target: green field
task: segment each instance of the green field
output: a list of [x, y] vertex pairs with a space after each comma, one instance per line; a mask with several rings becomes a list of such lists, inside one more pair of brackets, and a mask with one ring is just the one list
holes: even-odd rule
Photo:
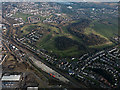
[[[90, 35], [91, 33], [97, 35], [102, 38], [106, 39], [107, 41], [107, 42], [103, 44], [95, 45], [90, 46], [83, 43], [82, 39], [70, 33], [67, 28], [69, 26], [64, 26], [60, 28], [56, 28], [55, 26], [52, 26], [48, 24], [38, 23], [36, 24], [26, 25], [20, 29], [23, 30], [24, 34], [26, 34], [31, 30], [35, 28], [36, 26], [40, 26], [45, 28], [45, 32], [43, 36], [36, 44], [37, 48], [39, 49], [43, 49], [43, 48], [47, 50], [48, 50], [48, 52], [58, 55], [60, 58], [63, 57], [69, 57], [76, 56], [76, 57], [81, 55], [87, 52], [96, 50], [100, 50], [104, 48], [109, 47], [115, 44], [113, 44], [113, 43], [109, 41], [109, 38], [115, 35], [113, 34], [116, 33], [117, 33], [117, 24], [115, 20], [112, 20], [112, 23], [111, 23], [107, 25], [104, 24], [104, 23], [96, 21], [91, 22], [91, 23], [88, 27], [84, 29], [84, 34], [86, 35]], [[59, 37], [65, 37], [69, 39], [71, 39], [71, 43], [69, 42], [67, 42], [68, 47], [66, 47], [63, 49], [62, 50], [57, 47], [56, 45], [56, 41], [54, 40]], [[63, 46], [67, 44], [66, 43], [61, 41], [61, 42], [57, 43], [59, 44], [64, 43]], [[70, 44], [74, 42], [74, 41], [78, 43], [76, 44]], [[48, 33], [47, 31], [49, 28], [50, 32]], [[76, 23], [75, 21], [72, 23]]]
[[112, 37], [115, 35], [113, 34], [118, 34], [118, 23], [117, 18], [115, 19], [109, 19], [105, 20], [108, 21], [112, 24], [106, 24], [98, 22], [95, 22], [95, 24], [93, 28], [96, 32], [108, 38]]
[[15, 17], [21, 18], [26, 22], [27, 22], [27, 18], [32, 15], [21, 13], [17, 13], [14, 15], [12, 16]]
[[41, 19], [39, 20], [41, 21], [46, 20], [44, 19], [48, 17], [49, 16], [44, 17], [37, 15], [26, 14], [19, 12], [18, 12], [14, 15], [13, 16], [13, 17], [22, 18], [25, 22], [29, 21], [27, 20], [29, 16], [35, 16]]

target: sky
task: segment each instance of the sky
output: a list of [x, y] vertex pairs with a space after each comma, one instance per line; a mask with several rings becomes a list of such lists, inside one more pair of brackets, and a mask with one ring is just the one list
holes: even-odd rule
[[119, 2], [120, 0], [0, 0], [0, 2]]

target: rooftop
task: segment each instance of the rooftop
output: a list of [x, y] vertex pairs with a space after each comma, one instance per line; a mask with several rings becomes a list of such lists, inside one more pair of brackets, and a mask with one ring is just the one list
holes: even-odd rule
[[8, 76], [3, 76], [1, 80], [2, 81], [19, 81], [21, 76], [22, 75], [10, 75]]

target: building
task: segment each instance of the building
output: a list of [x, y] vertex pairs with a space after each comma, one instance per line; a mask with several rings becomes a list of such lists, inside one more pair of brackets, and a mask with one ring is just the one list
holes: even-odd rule
[[16, 89], [20, 87], [21, 78], [21, 74], [17, 75], [3, 75], [1, 79], [2, 83], [2, 88], [5, 89], [9, 88], [12, 89]]
[[27, 90], [38, 90], [38, 87], [27, 87]]

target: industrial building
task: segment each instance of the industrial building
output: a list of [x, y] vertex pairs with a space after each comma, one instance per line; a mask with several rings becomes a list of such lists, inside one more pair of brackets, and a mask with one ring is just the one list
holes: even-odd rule
[[17, 75], [3, 75], [1, 79], [2, 83], [2, 88], [5, 89], [9, 88], [10, 89], [16, 89], [20, 88], [20, 84], [22, 76], [21, 75], [21, 74]]

